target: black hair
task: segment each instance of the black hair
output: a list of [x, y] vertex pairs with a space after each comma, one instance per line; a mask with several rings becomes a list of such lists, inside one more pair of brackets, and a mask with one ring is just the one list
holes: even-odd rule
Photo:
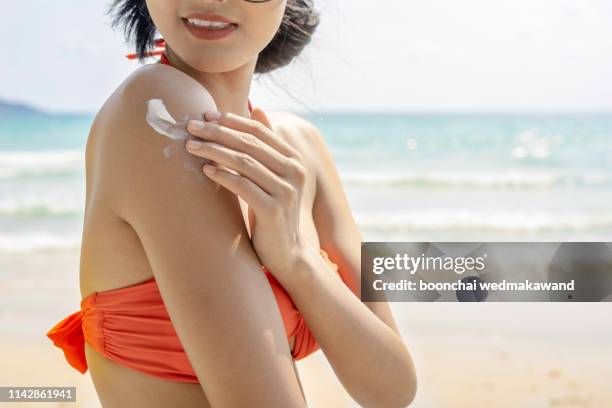
[[[287, 0], [285, 12], [280, 27], [271, 41], [260, 53], [255, 69], [255, 73], [267, 73], [290, 63], [309, 43], [314, 32], [319, 23], [319, 12], [314, 9], [313, 0]], [[155, 36], [157, 30], [151, 17], [146, 4], [146, 0], [113, 0], [107, 13], [112, 15], [112, 28], [120, 27], [123, 31], [127, 41], [135, 46], [139, 61], [143, 62], [147, 52], [153, 49]]]

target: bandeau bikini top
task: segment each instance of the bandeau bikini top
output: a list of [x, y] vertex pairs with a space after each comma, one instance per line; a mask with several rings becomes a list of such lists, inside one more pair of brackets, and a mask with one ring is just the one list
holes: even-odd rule
[[[68, 363], [80, 372], [85, 373], [88, 369], [84, 348], [85, 342], [89, 343], [96, 351], [117, 364], [166, 380], [194, 383], [200, 383], [178, 338], [164, 304], [154, 277], [143, 282], [130, 286], [90, 294], [81, 300], [80, 310], [67, 316], [52, 327], [47, 333], [54, 345], [62, 349]], [[268, 280], [279, 308], [287, 338], [296, 337], [291, 355], [295, 360], [299, 360], [319, 349], [319, 345], [289, 295], [263, 264], [261, 268]], [[336, 264], [330, 260], [326, 252], [320, 248], [320, 254], [333, 271], [346, 283]], [[163, 53], [160, 62], [168, 63]]]

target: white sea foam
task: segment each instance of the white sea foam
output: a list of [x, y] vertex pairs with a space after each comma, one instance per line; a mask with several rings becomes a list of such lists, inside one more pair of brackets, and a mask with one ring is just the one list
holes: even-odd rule
[[[604, 213], [586, 213], [572, 212], [562, 213], [502, 211], [479, 212], [471, 210], [436, 209], [438, 210], [416, 210], [409, 212], [386, 212], [354, 213], [359, 228], [370, 231], [383, 231], [409, 234], [410, 232], [423, 231], [435, 232], [462, 231], [466, 233], [476, 233], [480, 231], [502, 232], [513, 234], [559, 231], [578, 232], [586, 232], [598, 229], [612, 230], [612, 212]], [[66, 233], [40, 232], [26, 232], [0, 233], [0, 252], [35, 252], [43, 250], [71, 250], [79, 247], [81, 238], [80, 230], [74, 229]]]
[[599, 228], [605, 228], [612, 229], [612, 212], [602, 213], [562, 212], [523, 212], [507, 210], [499, 211], [479, 211], [463, 209], [438, 209], [434, 210], [415, 210], [408, 212], [375, 211], [368, 213], [355, 213], [356, 221], [360, 227], [390, 231], [431, 230], [430, 231], [440, 230], [493, 231], [518, 232], [535, 232], [561, 230], [578, 231]]
[[518, 188], [543, 188], [555, 186], [598, 185], [612, 182], [612, 174], [606, 174], [602, 172], [589, 172], [575, 173], [559, 171], [533, 171], [515, 170], [486, 172], [485, 170], [479, 171], [455, 170], [457, 171], [413, 170], [379, 171], [342, 170], [341, 178], [347, 185], [381, 187], [419, 186], [442, 187], [462, 187], [485, 188], [507, 187]]
[[17, 252], [21, 253], [36, 252], [46, 250], [52, 250], [50, 251], [77, 249], [80, 248], [81, 235], [76, 233], [68, 234], [55, 234], [51, 232], [42, 232], [0, 233], [0, 252]]
[[512, 150], [512, 157], [516, 159], [523, 159], [527, 158], [540, 159], [545, 159], [549, 157], [551, 148], [553, 145], [554, 140], [541, 136], [538, 129], [531, 129], [518, 133], [515, 138], [518, 143]]
[[64, 173], [82, 172], [84, 164], [84, 152], [81, 150], [62, 150], [60, 151], [0, 151], [0, 179], [6, 179], [17, 178], [27, 176], [47, 176], [51, 174]]
[[79, 216], [83, 213], [84, 203], [82, 199], [68, 199], [64, 197], [60, 201], [51, 196], [45, 196], [39, 197], [31, 196], [29, 197], [10, 197], [0, 198], [0, 216], [40, 217], [66, 216], [67, 215]]
[[84, 182], [81, 178], [70, 180], [50, 180], [44, 177], [20, 180], [4, 181], [0, 186], [0, 217], [15, 216], [24, 221], [28, 218], [38, 218], [64, 216], [75, 216], [83, 212], [84, 207], [85, 189]]

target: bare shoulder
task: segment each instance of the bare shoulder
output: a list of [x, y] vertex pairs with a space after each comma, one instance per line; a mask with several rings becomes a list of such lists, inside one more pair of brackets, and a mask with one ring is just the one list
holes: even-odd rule
[[319, 160], [322, 154], [324, 154], [328, 149], [324, 138], [317, 126], [310, 121], [294, 113], [282, 111], [266, 111], [275, 131], [288, 143], [299, 151], [304, 159], [315, 162]]
[[[180, 141], [173, 140], [155, 131], [146, 121], [147, 102], [152, 99], [162, 99], [170, 115], [176, 120], [200, 118], [204, 111], [215, 108], [215, 104], [209, 92], [199, 83], [192, 78], [178, 70], [162, 64], [148, 64], [139, 68], [126, 78], [110, 96], [96, 115], [87, 141], [86, 162], [88, 169], [98, 169], [90, 173], [95, 176], [90, 182], [96, 186], [97, 199], [102, 202], [117, 201], [126, 197], [126, 192], [132, 191], [135, 185], [145, 186], [153, 174], [180, 176], [184, 175], [186, 159], [191, 161], [191, 167], [197, 165], [194, 158], [181, 150]], [[176, 152], [169, 157], [164, 154], [169, 146]]]
[[[214, 106], [214, 101], [206, 88], [188, 75], [172, 67], [162, 64], [148, 64], [140, 67], [130, 74], [109, 97], [97, 114], [94, 123], [98, 126], [111, 126], [125, 118], [133, 119], [135, 114], [142, 112], [145, 108], [146, 102], [150, 99], [163, 99], [169, 112], [183, 117], [184, 115], [200, 117], [204, 110]], [[186, 111], [183, 100], [202, 103], [198, 106]]]

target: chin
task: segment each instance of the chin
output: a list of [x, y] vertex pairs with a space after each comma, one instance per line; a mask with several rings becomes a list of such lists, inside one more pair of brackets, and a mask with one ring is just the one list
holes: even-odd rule
[[224, 55], [203, 57], [201, 56], [188, 62], [189, 65], [194, 69], [201, 72], [214, 73], [220, 73], [233, 71], [238, 69], [248, 63], [248, 61], [233, 61], [228, 58], [227, 54]]

